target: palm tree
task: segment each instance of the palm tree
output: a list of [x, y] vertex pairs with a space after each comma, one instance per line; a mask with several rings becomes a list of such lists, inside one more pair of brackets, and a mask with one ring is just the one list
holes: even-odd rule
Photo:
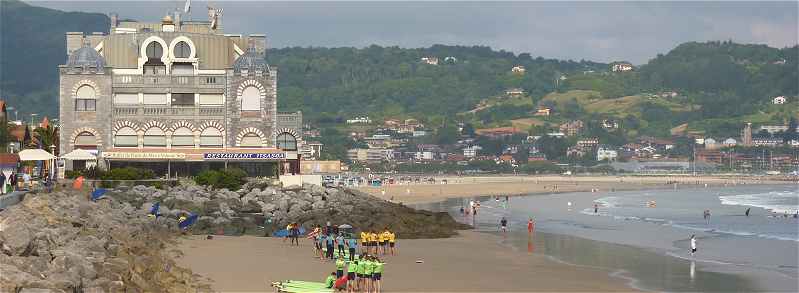
[[[58, 128], [51, 125], [47, 125], [47, 127], [40, 127], [34, 130], [35, 136], [39, 142], [39, 148], [41, 148], [49, 151], [51, 145], [55, 145], [57, 148], [59, 144]], [[58, 151], [56, 148], [55, 153], [58, 153]]]

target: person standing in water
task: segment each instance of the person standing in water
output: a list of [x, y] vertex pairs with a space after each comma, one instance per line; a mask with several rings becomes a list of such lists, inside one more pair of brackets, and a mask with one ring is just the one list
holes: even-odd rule
[[745, 215], [748, 217], [750, 213], [750, 209], [752, 208], [747, 208], [745, 212]]
[[594, 205], [594, 213], [597, 214], [598, 212], [598, 205], [596, 202]]
[[527, 226], [528, 232], [530, 234], [532, 234], [534, 229], [534, 223], [532, 219], [533, 218], [529, 218]]
[[691, 235], [690, 242], [691, 249], [690, 251], [690, 255], [693, 257], [697, 250], [697, 247], [695, 235]]
[[507, 231], [507, 219], [504, 217], [503, 217], [500, 222], [501, 226], [501, 230], [503, 233], [504, 235]]

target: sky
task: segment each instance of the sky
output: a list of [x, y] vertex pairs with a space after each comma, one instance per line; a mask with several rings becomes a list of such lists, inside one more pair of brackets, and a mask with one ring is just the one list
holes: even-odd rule
[[[210, 1], [192, 0], [192, 19], [207, 20], [207, 5], [224, 9], [222, 22], [225, 33], [266, 34], [270, 47], [304, 46], [327, 47], [351, 46], [364, 47], [372, 44], [410, 48], [425, 47], [435, 44], [458, 45], [486, 45], [492, 48], [550, 58], [596, 61], [600, 62], [625, 61], [642, 64], [659, 54], [664, 54], [681, 43], [692, 41], [731, 40], [738, 42], [764, 44], [774, 47], [789, 47], [799, 44], [799, 1], [775, 2], [696, 2], [636, 2], [628, 1], [606, 2], [593, 1], [585, 2], [560, 1], [554, 2], [398, 2], [376, 1], [363, 2], [245, 1]], [[184, 7], [185, 1], [26, 1], [34, 5], [63, 10], [107, 13], [116, 11], [121, 17], [145, 21], [157, 21], [167, 13]]]

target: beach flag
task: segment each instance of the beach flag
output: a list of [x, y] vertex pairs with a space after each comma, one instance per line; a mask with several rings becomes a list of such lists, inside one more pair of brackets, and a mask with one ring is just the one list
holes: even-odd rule
[[73, 185], [73, 189], [81, 189], [84, 181], [84, 177], [83, 176], [79, 176], [74, 182]]
[[95, 201], [103, 197], [107, 190], [103, 188], [99, 188], [92, 192], [91, 196], [91, 200], [94, 201]]
[[159, 212], [160, 206], [160, 202], [157, 202], [153, 204], [148, 214], [148, 216], [158, 217], [160, 216]]
[[191, 0], [187, 0], [185, 3], [184, 9], [184, 13], [189, 13], [191, 9]]
[[195, 222], [197, 221], [198, 215], [190, 213], [188, 217], [184, 220], [179, 222], [179, 228], [183, 230], [185, 230]]
[[317, 235], [321, 232], [321, 229], [317, 230], [315, 228], [315, 230], [308, 234], [306, 238], [310, 239], [311, 238], [315, 237]]

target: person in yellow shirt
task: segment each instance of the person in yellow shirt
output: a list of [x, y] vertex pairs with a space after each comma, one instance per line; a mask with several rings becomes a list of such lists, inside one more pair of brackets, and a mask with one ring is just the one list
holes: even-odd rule
[[360, 239], [361, 243], [362, 253], [367, 253], [368, 251], [368, 242], [369, 234], [364, 230], [360, 232]]
[[385, 233], [386, 232], [380, 232], [378, 235], [378, 246], [380, 251], [384, 256], [386, 252], [386, 250], [387, 239]]
[[396, 237], [395, 233], [389, 231], [388, 237], [389, 245], [392, 257], [394, 254], [395, 256], [395, 247]]
[[371, 231], [369, 237], [370, 244], [372, 251], [371, 253], [377, 254], [378, 249], [377, 245], [378, 241], [378, 237], [377, 233], [374, 232], [376, 231]]
[[383, 238], [382, 245], [383, 249], [383, 253], [384, 255], [389, 253], [389, 244], [390, 232], [387, 226], [383, 232], [382, 231]]

